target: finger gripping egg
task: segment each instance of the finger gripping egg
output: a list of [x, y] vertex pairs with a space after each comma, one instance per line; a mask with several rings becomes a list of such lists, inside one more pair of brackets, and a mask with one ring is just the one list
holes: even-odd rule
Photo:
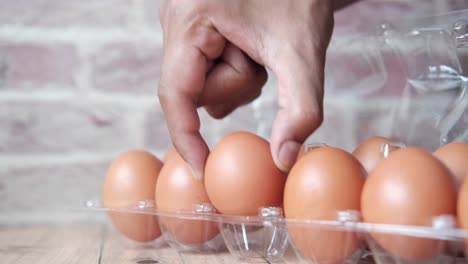
[[[292, 167], [287, 180], [284, 193], [284, 210], [286, 218], [290, 219], [311, 220], [338, 220], [338, 211], [360, 211], [360, 197], [366, 174], [365, 169], [354, 156], [343, 150], [332, 147], [320, 147], [309, 151]], [[358, 237], [355, 233], [323, 227], [317, 228], [313, 225], [303, 226], [292, 223], [287, 225], [291, 239], [304, 256], [319, 263], [340, 263], [353, 254], [358, 248], [360, 244]]]
[[[191, 170], [177, 152], [173, 151], [167, 157], [166, 162], [160, 173], [157, 183], [156, 192], [156, 200], [157, 208], [162, 211], [177, 212], [192, 212], [195, 205], [209, 204], [210, 201], [207, 195], [203, 181], [196, 179], [192, 174]], [[178, 242], [188, 244], [199, 244], [214, 238], [219, 232], [217, 226], [214, 222], [197, 220], [186, 219], [165, 216], [160, 218], [161, 225], [165, 227]]]
[[205, 183], [208, 196], [215, 207], [219, 212], [229, 215], [256, 215], [260, 207], [278, 207], [282, 205], [283, 191], [286, 177], [276, 166], [271, 155], [269, 143], [264, 139], [254, 134], [247, 132], [236, 132], [227, 136], [215, 145], [208, 158], [205, 170]]
[[[391, 153], [388, 158], [381, 161], [369, 176], [363, 188], [361, 204], [363, 220], [370, 223], [417, 226], [430, 226], [434, 217], [445, 215], [456, 215], [456, 192], [451, 173], [446, 166], [430, 153], [417, 147], [409, 147], [397, 150]], [[433, 239], [397, 235], [383, 234], [375, 232], [370, 235], [375, 239], [375, 244], [402, 259], [414, 261], [430, 259], [440, 253], [444, 245], [441, 241]]]
[[[104, 183], [103, 196], [103, 203], [106, 208], [120, 209], [125, 208], [135, 208], [138, 202], [145, 201], [154, 201], [156, 184], [159, 173], [163, 165], [161, 161], [149, 152], [138, 150], [131, 150], [122, 154], [112, 162], [107, 172]], [[145, 242], [153, 240], [159, 237], [161, 233], [159, 227], [158, 221], [156, 216], [140, 214], [135, 214], [109, 211], [108, 215], [116, 228], [128, 238], [136, 241]]]
[[328, 146], [326, 144], [322, 143], [305, 143], [303, 144], [302, 144], [299, 150], [296, 158], [296, 162], [304, 156], [311, 150], [316, 148]]

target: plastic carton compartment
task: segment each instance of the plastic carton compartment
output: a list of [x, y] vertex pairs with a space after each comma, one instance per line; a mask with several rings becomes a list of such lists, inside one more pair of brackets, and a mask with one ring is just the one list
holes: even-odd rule
[[[371, 255], [374, 262], [380, 264], [423, 264], [468, 263], [465, 253], [465, 242], [468, 238], [468, 233], [456, 227], [454, 216], [442, 216], [434, 218], [431, 226], [403, 226], [365, 223], [359, 220], [359, 212], [351, 211], [337, 212], [337, 219], [332, 221], [318, 220], [314, 221], [308, 220], [287, 219], [282, 216], [280, 208], [260, 208], [258, 216], [243, 217], [237, 216], [228, 216], [205, 212], [166, 212], [153, 209], [144, 209], [136, 207], [125, 209], [103, 208], [98, 202], [88, 201], [82, 209], [107, 213], [116, 213], [123, 218], [135, 214], [159, 217], [162, 234], [157, 240], [142, 243], [122, 238], [122, 245], [128, 252], [148, 248], [154, 251], [155, 255], [149, 256], [147, 249], [143, 254], [131, 256], [132, 259], [157, 258], [157, 253], [166, 243], [177, 251], [185, 263], [191, 263], [190, 255], [204, 257], [215, 254], [229, 254], [236, 262], [253, 263], [309, 263], [326, 264], [339, 263], [354, 264], [369, 260]], [[163, 260], [157, 260], [163, 263], [168, 263]]]
[[383, 225], [361, 224], [363, 229], [367, 231], [362, 231], [369, 246], [376, 263], [386, 263], [390, 264], [395, 263], [407, 264], [426, 263], [454, 263], [457, 258], [457, 251], [455, 247], [459, 245], [463, 235], [463, 230], [456, 230], [455, 219], [453, 216], [442, 216], [434, 218], [432, 226], [425, 227], [388, 225]]
[[284, 255], [288, 245], [288, 232], [286, 226], [282, 220], [282, 210], [279, 208], [260, 208], [258, 217], [253, 218], [245, 217], [221, 217], [219, 222], [224, 241], [231, 254], [240, 260], [249, 260], [253, 261], [256, 259], [262, 260], [266, 259], [271, 262], [280, 261]]
[[[209, 219], [199, 220], [183, 218], [175, 216], [159, 216], [160, 227], [162, 232], [163, 238], [170, 246], [181, 252], [216, 252], [222, 249], [223, 245], [218, 223], [213, 219]], [[193, 212], [201, 215], [215, 212], [211, 204], [193, 205]]]
[[285, 220], [288, 227], [290, 242], [299, 260], [303, 263], [342, 263], [351, 264], [358, 263], [365, 251], [365, 246], [363, 238], [356, 228], [358, 217], [358, 212], [351, 211], [337, 212], [337, 220], [331, 221], [313, 221]]

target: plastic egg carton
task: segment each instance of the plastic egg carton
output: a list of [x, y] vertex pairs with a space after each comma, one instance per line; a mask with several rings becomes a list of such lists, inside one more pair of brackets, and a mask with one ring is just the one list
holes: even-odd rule
[[[145, 243], [124, 239], [127, 246], [132, 247], [139, 245], [151, 246], [156, 253], [163, 245], [167, 244], [178, 252], [180, 256], [189, 255], [208, 256], [213, 255], [228, 254], [232, 263], [254, 263], [258, 262], [277, 263], [315, 263], [319, 264], [342, 263], [350, 264], [365, 263], [394, 264], [411, 264], [468, 263], [468, 258], [465, 258], [465, 240], [468, 240], [468, 231], [457, 229], [454, 216], [440, 216], [433, 219], [432, 226], [419, 227], [413, 226], [402, 226], [366, 223], [361, 221], [359, 212], [353, 211], [337, 212], [337, 218], [333, 221], [309, 221], [283, 218], [282, 208], [260, 208], [257, 216], [232, 216], [217, 214], [210, 204], [194, 205], [192, 212], [168, 212], [155, 209], [152, 201], [143, 201], [132, 207], [123, 209], [105, 208], [97, 201], [86, 201], [81, 209], [123, 216], [142, 215], [158, 217], [161, 236], [154, 240]], [[192, 263], [191, 257], [182, 258], [183, 263]], [[160, 258], [159, 263], [170, 263]]]
[[[384, 134], [411, 144], [434, 150], [449, 142], [458, 141], [468, 141], [467, 123], [468, 111], [468, 71], [466, 60], [468, 53], [468, 9], [466, 9], [437, 16], [376, 25], [376, 30], [333, 39], [328, 49], [327, 57], [325, 87], [326, 99], [333, 101], [336, 97], [345, 95], [353, 99], [344, 101], [369, 106], [369, 112], [378, 111], [369, 116], [379, 115], [379, 120], [363, 120], [362, 125], [359, 121], [357, 126], [365, 126], [369, 132], [359, 131], [359, 137]], [[325, 135], [320, 140], [325, 142], [336, 141], [335, 134], [329, 136]], [[345, 140], [339, 144], [347, 147], [356, 138]], [[375, 99], [378, 106], [374, 106], [371, 99]], [[382, 110], [386, 114], [378, 114]]]

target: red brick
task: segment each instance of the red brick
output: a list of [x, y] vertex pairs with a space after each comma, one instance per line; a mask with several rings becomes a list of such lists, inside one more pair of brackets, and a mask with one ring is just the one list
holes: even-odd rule
[[98, 90], [103, 91], [115, 92], [133, 94], [139, 94], [144, 93], [152, 96], [156, 96], [162, 53], [161, 45], [154, 43], [117, 43], [106, 45], [96, 51], [90, 60], [91, 66], [91, 79], [93, 87]]
[[103, 104], [99, 105], [93, 105], [82, 102], [78, 99], [71, 101], [27, 102], [3, 102], [0, 106], [0, 153], [12, 154], [51, 153], [60, 153], [64, 155], [74, 152], [84, 151], [89, 152], [103, 152], [120, 151], [134, 147], [139, 147], [140, 135], [136, 134], [135, 127], [142, 125], [133, 120], [138, 120], [138, 112], [121, 106]]
[[[242, 130], [249, 131], [257, 134], [262, 125], [265, 126], [271, 125], [272, 122], [266, 113], [271, 113], [273, 106], [265, 105], [260, 109], [256, 110], [250, 105], [239, 108], [223, 119], [219, 120], [215, 119], [208, 115], [204, 109], [200, 108], [198, 111], [200, 117], [201, 125], [200, 132], [209, 146], [212, 147], [222, 138], [228, 134], [235, 131]], [[146, 115], [145, 128], [145, 146], [159, 152], [165, 153], [172, 145], [162, 110], [159, 105], [150, 110]], [[264, 133], [259, 134], [267, 139], [270, 135], [270, 128]]]
[[0, 24], [4, 25], [8, 24], [41, 27], [51, 27], [55, 28], [66, 27], [89, 27], [93, 28], [108, 27], [125, 27], [131, 25], [131, 10], [136, 2], [133, 0], [110, 0], [86, 1], [39, 0], [32, 1], [26, 0], [5, 0], [0, 3]]
[[75, 74], [80, 70], [80, 65], [76, 49], [73, 45], [61, 44], [55, 44], [50, 46], [38, 44], [20, 43], [0, 43], [0, 87], [16, 89], [37, 89], [43, 87], [57, 87], [61, 88], [68, 87], [75, 87]]
[[152, 149], [156, 152], [160, 153], [159, 158], [162, 158], [162, 153], [166, 153], [166, 152], [172, 145], [168, 131], [166, 126], [166, 122], [160, 106], [155, 104], [145, 115], [144, 128], [145, 133], [144, 138], [145, 144], [144, 142], [145, 147]]
[[110, 161], [102, 162], [62, 164], [37, 165], [25, 166], [18, 168], [3, 169], [0, 175], [0, 183], [3, 187], [0, 191], [0, 211], [5, 213], [26, 211], [46, 214], [51, 210], [55, 210], [62, 211], [63, 214], [70, 213], [66, 209], [76, 208], [80, 206], [80, 202], [90, 199], [101, 199], [102, 186], [105, 174]]
[[[228, 134], [232, 132], [242, 130], [257, 133], [259, 128], [262, 124], [267, 125], [271, 125], [271, 121], [267, 118], [259, 119], [261, 116], [254, 114], [255, 110], [250, 106], [244, 106], [239, 108], [228, 116], [220, 120], [215, 119], [208, 115], [204, 109], [200, 108], [198, 112], [201, 120], [201, 127], [200, 132], [209, 146], [212, 147], [221, 139]], [[172, 145], [163, 114], [159, 106], [152, 109], [146, 116], [146, 127], [145, 146], [146, 146], [159, 152], [165, 153]], [[257, 110], [260, 112], [264, 112], [272, 111], [268, 107]], [[259, 135], [268, 138], [270, 130]]]

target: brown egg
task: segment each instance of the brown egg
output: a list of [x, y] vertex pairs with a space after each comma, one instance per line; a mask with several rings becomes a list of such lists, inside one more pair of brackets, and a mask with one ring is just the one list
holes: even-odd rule
[[271, 155], [269, 143], [264, 139], [254, 134], [247, 132], [236, 132], [227, 136], [218, 142], [210, 154], [207, 161], [205, 171], [205, 183], [207, 192], [210, 199], [217, 210], [224, 214], [231, 215], [242, 215], [244, 216], [257, 215], [259, 207], [278, 207], [282, 205], [283, 190], [286, 177], [276, 166]]
[[[110, 166], [105, 177], [103, 193], [103, 203], [106, 208], [135, 208], [138, 202], [143, 201], [154, 201], [156, 184], [157, 179], [162, 166], [162, 162], [150, 153], [142, 150], [133, 150], [124, 153], [115, 159]], [[136, 241], [145, 242], [153, 240], [157, 238], [161, 235], [157, 217], [152, 215], [109, 212], [108, 214], [115, 227], [123, 234], [129, 238]]]
[[171, 147], [166, 153], [163, 159], [163, 163], [166, 164], [168, 160], [170, 160], [172, 155], [178, 155], [177, 151], [176, 150], [174, 147]]
[[[356, 158], [346, 151], [332, 147], [321, 147], [311, 150], [294, 165], [289, 174], [284, 191], [284, 210], [286, 218], [291, 219], [316, 220], [338, 220], [338, 212], [351, 210], [360, 211], [360, 197], [366, 174], [365, 170]], [[360, 247], [360, 242], [356, 234], [352, 232], [329, 230], [322, 228], [315, 228], [311, 226], [301, 226], [292, 224], [288, 226], [291, 239], [303, 255], [320, 263], [340, 263], [355, 252]]]
[[396, 143], [391, 139], [383, 137], [377, 136], [375, 137], [371, 137], [362, 142], [353, 152], [353, 155], [359, 160], [369, 174], [373, 170], [381, 160], [385, 158], [385, 153], [382, 147], [384, 144], [388, 144], [389, 148], [387, 149], [391, 152], [399, 148], [392, 144]]
[[455, 177], [457, 188], [463, 183], [464, 179], [468, 174], [468, 143], [460, 142], [454, 142], [443, 146], [434, 152], [434, 155], [438, 157], [452, 172]]
[[321, 147], [327, 146], [326, 144], [320, 143], [305, 143], [301, 145], [300, 149], [296, 158], [296, 162], [311, 150], [316, 148]]
[[[459, 227], [463, 229], [468, 230], [468, 178], [465, 178], [464, 182], [461, 186], [458, 196], [457, 209], [457, 219]], [[465, 249], [468, 250], [468, 239], [465, 239]]]
[[[177, 212], [192, 212], [195, 205], [200, 205], [210, 203], [203, 181], [195, 179], [185, 161], [174, 150], [168, 158], [160, 173], [156, 186], [156, 204], [158, 209], [162, 211]], [[219, 232], [216, 223], [208, 221], [195, 220], [191, 220], [173, 217], [160, 217], [160, 222], [174, 237], [178, 241], [182, 243], [193, 244], [199, 244], [214, 238]]]
[[[389, 157], [381, 161], [369, 176], [363, 188], [361, 204], [362, 208], [362, 215], [365, 222], [381, 224], [388, 224], [418, 226], [430, 226], [434, 217], [442, 215], [456, 215], [456, 190], [452, 180], [452, 175], [446, 166], [430, 153], [422, 149], [414, 147], [409, 147], [394, 151]], [[430, 259], [440, 253], [445, 244], [438, 240], [405, 236], [374, 233], [371, 235], [379, 245], [391, 253], [403, 259], [413, 261]]]

